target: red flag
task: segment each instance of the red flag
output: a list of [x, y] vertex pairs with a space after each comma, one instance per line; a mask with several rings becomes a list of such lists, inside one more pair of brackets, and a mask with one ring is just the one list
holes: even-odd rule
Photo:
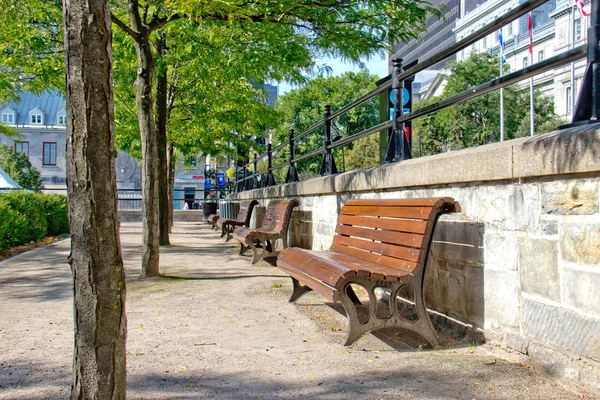
[[584, 8], [584, 4], [582, 0], [575, 0], [575, 4], [576, 4], [582, 16], [584, 17], [588, 16], [587, 12], [585, 12]]
[[529, 46], [529, 53], [532, 54], [533, 50], [532, 31], [533, 26], [532, 22], [531, 13], [532, 12], [528, 13], [528, 26]]

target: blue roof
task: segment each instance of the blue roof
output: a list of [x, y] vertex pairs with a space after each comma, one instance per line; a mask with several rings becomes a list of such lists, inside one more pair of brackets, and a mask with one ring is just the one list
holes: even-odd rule
[[28, 92], [23, 92], [19, 94], [20, 100], [1, 104], [0, 109], [1, 110], [8, 106], [17, 112], [17, 125], [29, 125], [29, 112], [37, 108], [44, 113], [44, 125], [57, 125], [57, 115], [64, 114], [66, 101], [62, 95], [56, 91], [46, 90], [39, 95]]

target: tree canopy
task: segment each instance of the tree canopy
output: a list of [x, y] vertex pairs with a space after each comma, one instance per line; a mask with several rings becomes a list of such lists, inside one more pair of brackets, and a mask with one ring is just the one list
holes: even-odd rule
[[[334, 112], [375, 88], [375, 82], [380, 78], [363, 71], [358, 73], [348, 72], [340, 76], [332, 77], [318, 77], [312, 80], [302, 87], [291, 91], [278, 99], [276, 110], [281, 113], [284, 122], [277, 129], [275, 134], [276, 142], [287, 143], [290, 129], [295, 129], [296, 135], [324, 118], [325, 105], [331, 105]], [[332, 121], [332, 136], [342, 138], [359, 132], [379, 123], [379, 106], [376, 100], [367, 102], [341, 115]], [[365, 151], [365, 143], [372, 143], [374, 139], [366, 138], [346, 148], [344, 156], [339, 148], [335, 153], [337, 166], [340, 171], [345, 163], [347, 170], [375, 165], [379, 163], [378, 143], [375, 160], [371, 151]], [[296, 156], [304, 154], [323, 146], [324, 140], [323, 128], [318, 130], [300, 140], [295, 149]], [[316, 175], [319, 171], [322, 156], [315, 156], [300, 163], [298, 168], [311, 176]], [[289, 152], [286, 146], [278, 155], [278, 162], [286, 162], [289, 158]], [[279, 170], [278, 182], [285, 176], [285, 171]], [[354, 154], [356, 148], [361, 154]], [[345, 162], [346, 155], [349, 163]]]

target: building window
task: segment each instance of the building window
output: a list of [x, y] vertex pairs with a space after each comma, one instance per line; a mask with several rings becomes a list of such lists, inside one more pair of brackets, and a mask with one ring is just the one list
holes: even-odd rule
[[55, 142], [44, 142], [43, 145], [43, 165], [51, 166], [56, 165], [57, 143]]
[[39, 125], [42, 124], [42, 115], [40, 114], [31, 114], [31, 120], [30, 118], [31, 124]]
[[523, 60], [523, 68], [527, 67], [528, 65], [529, 57], [524, 57]]
[[582, 39], [582, 18], [575, 20], [575, 41], [578, 41]]
[[17, 141], [14, 144], [14, 150], [16, 154], [16, 152], [20, 152], [24, 153], [29, 159], [29, 142], [25, 142]]
[[12, 113], [3, 113], [2, 116], [2, 122], [5, 123], [10, 124], [14, 124], [14, 114]]
[[513, 36], [513, 25], [514, 24], [510, 23], [508, 25], [508, 36], [506, 37], [510, 37]]
[[572, 101], [571, 88], [570, 86], [565, 88], [566, 106], [566, 112], [567, 114], [571, 113], [572, 109]]
[[484, 52], [487, 48], [487, 36], [483, 37], [483, 39], [482, 45]]
[[538, 62], [543, 61], [545, 59], [544, 50], [540, 50], [539, 52], [538, 50]]
[[66, 115], [59, 115], [58, 118], [58, 125], [64, 125], [62, 126], [66, 125]]

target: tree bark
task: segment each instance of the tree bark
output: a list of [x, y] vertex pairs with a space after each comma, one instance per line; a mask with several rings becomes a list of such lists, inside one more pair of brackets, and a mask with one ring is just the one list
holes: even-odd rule
[[169, 232], [172, 232], [173, 222], [174, 198], [175, 169], [174, 148], [173, 142], [169, 142], [168, 147], [167, 153], [168, 177], [169, 197], [168, 208], [168, 212]]
[[142, 162], [142, 188], [143, 204], [142, 211], [143, 221], [141, 277], [146, 278], [159, 275], [159, 235], [158, 212], [159, 208], [158, 197], [158, 149], [153, 107], [152, 84], [154, 63], [149, 36], [151, 31], [142, 23], [139, 11], [139, 5], [137, 0], [128, 0], [128, 13], [132, 30], [137, 33], [134, 42], [136, 50], [138, 70], [134, 88], [142, 146], [143, 157]]
[[[169, 234], [169, 192], [167, 156], [167, 103], [168, 93], [167, 66], [164, 62], [157, 71], [156, 95], [156, 114], [157, 136], [158, 162], [158, 185], [159, 223], [159, 245], [170, 245]], [[166, 49], [166, 40], [164, 32], [156, 43], [156, 47], [159, 57], [163, 56]]]
[[111, 20], [108, 0], [63, 0], [63, 13], [65, 44], [67, 119], [67, 175], [69, 214], [71, 233], [71, 253], [69, 257], [74, 283], [74, 331], [75, 335], [71, 399], [125, 399], [126, 391], [125, 347], [126, 327], [125, 302], [125, 278], [119, 240], [115, 168], [113, 92], [111, 49]]

